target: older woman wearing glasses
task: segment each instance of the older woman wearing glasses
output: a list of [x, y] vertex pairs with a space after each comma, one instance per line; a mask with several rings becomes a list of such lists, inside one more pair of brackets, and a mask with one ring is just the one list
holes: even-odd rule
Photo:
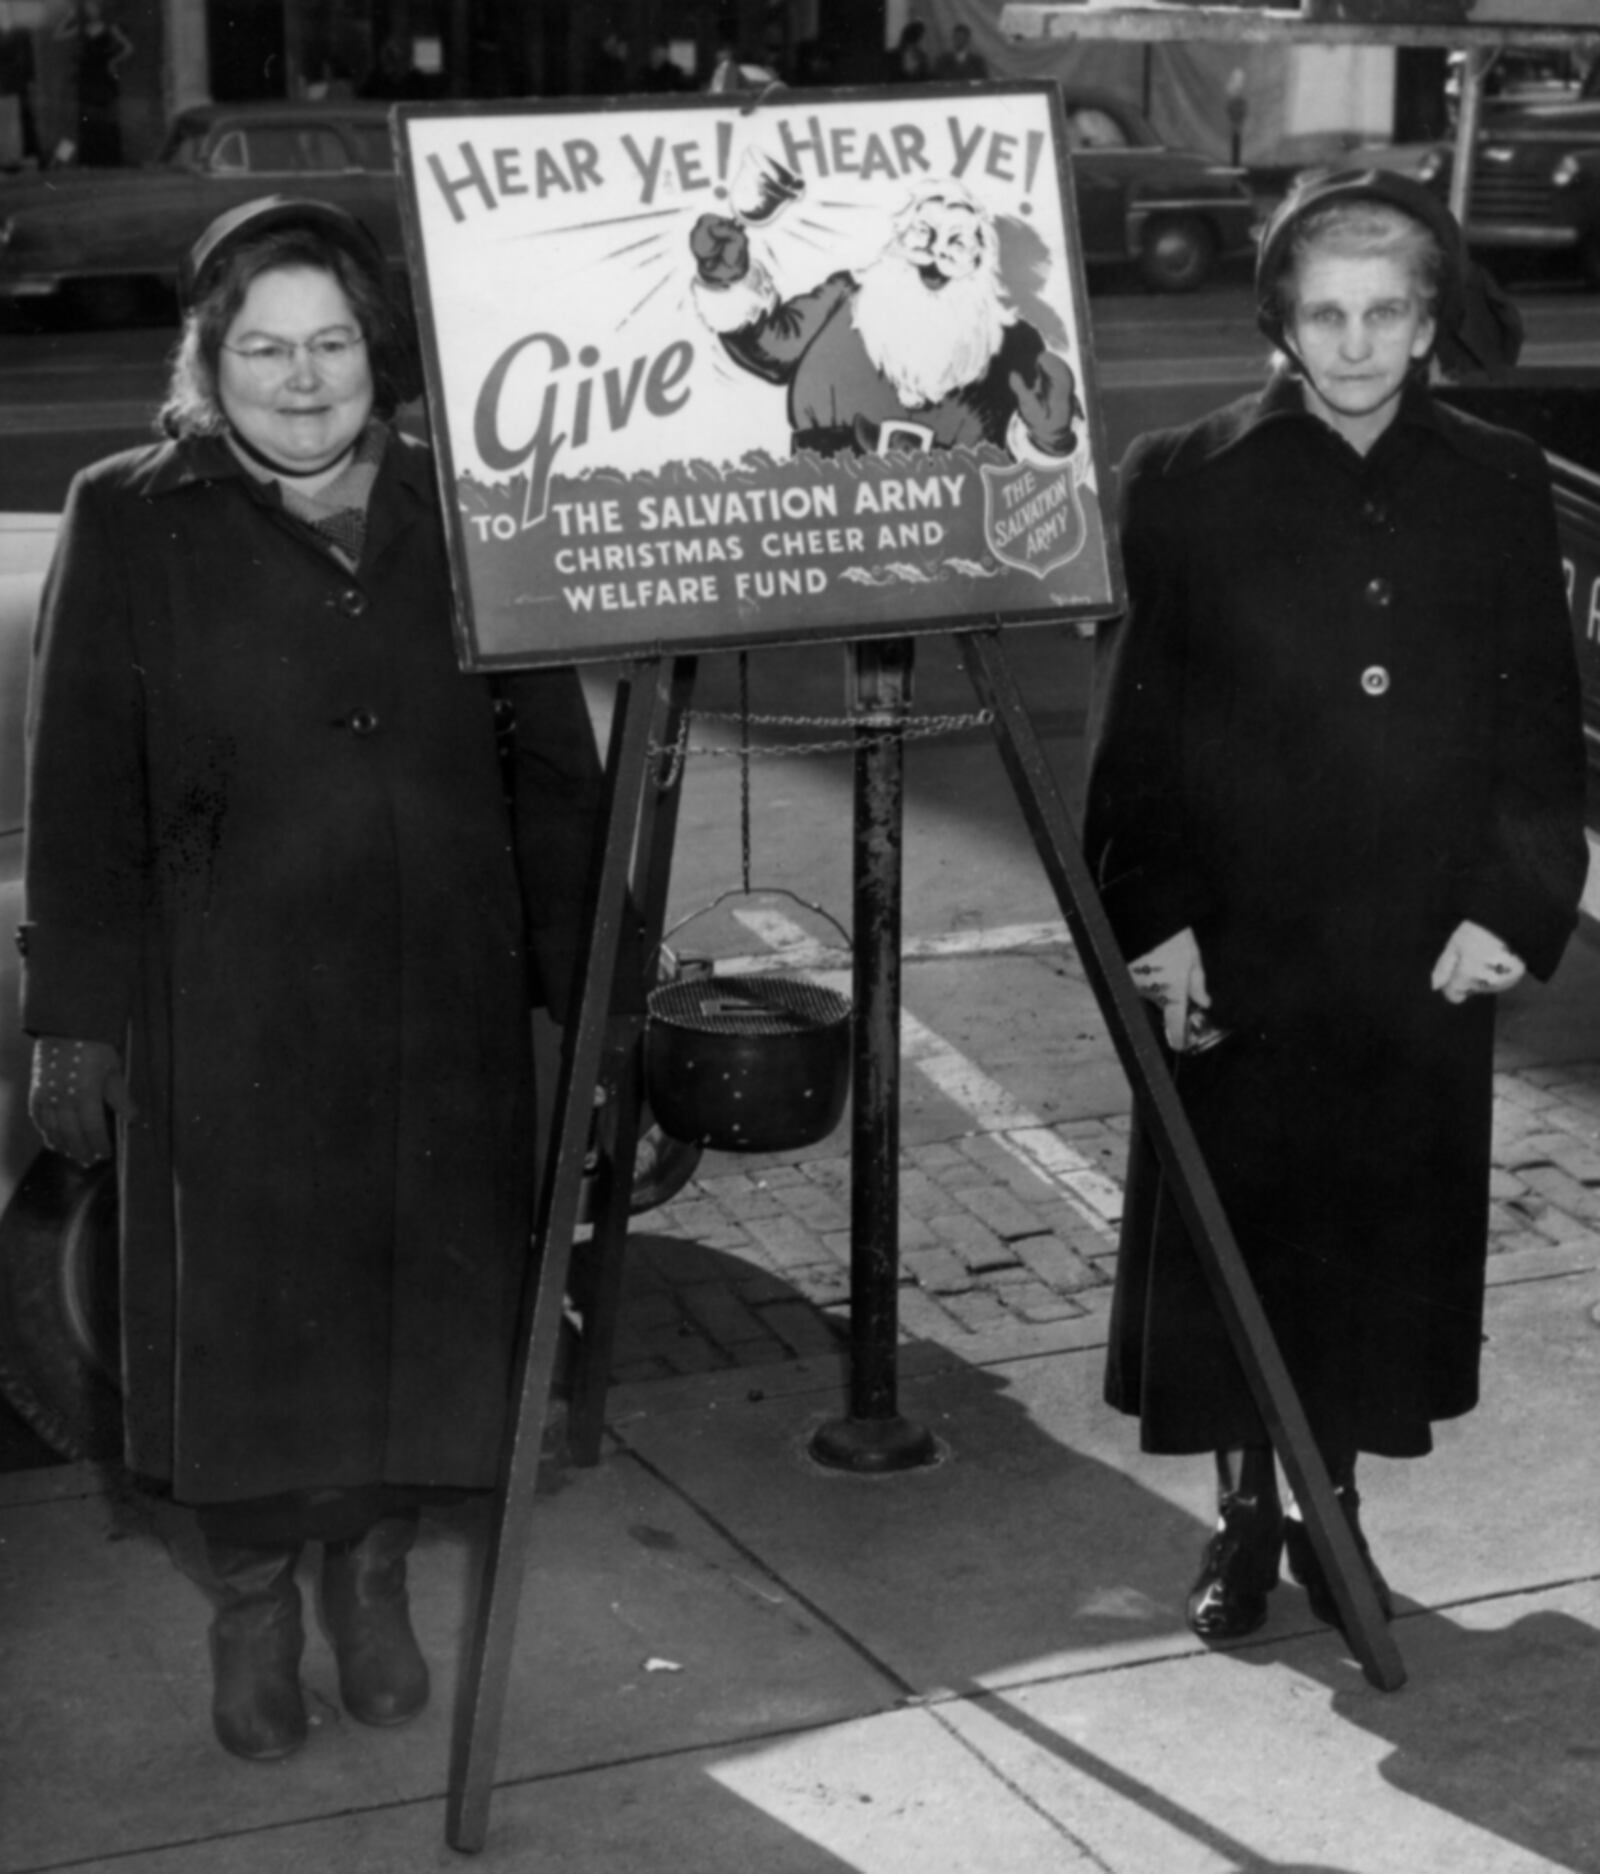
[[596, 810], [599, 766], [582, 694], [570, 670], [489, 683], [457, 671], [445, 546], [428, 452], [390, 428], [411, 356], [380, 253], [362, 225], [328, 205], [267, 198], [222, 216], [196, 244], [185, 283], [188, 308], [158, 444], [95, 464], [74, 482], [44, 599], [30, 712], [25, 1019], [36, 1040], [32, 1111], [48, 1145], [84, 1164], [115, 1154], [119, 1181], [126, 1460], [134, 1475], [194, 1513], [174, 1554], [213, 1602], [214, 1725], [224, 1747], [245, 1758], [282, 1758], [306, 1739], [298, 1562], [306, 1542], [322, 1543], [321, 1602], [346, 1709], [365, 1724], [402, 1724], [425, 1704], [429, 1674], [407, 1619], [406, 1558], [428, 1493], [487, 1487], [495, 1478], [535, 1183], [530, 1006], [541, 997], [560, 1012], [573, 969]]

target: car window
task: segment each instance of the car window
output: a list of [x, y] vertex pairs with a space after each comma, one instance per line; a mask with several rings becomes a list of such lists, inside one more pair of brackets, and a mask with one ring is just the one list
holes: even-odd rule
[[1081, 106], [1070, 111], [1067, 118], [1068, 142], [1070, 150], [1091, 150], [1122, 149], [1130, 147], [1130, 140], [1120, 122], [1109, 112], [1099, 107]]
[[254, 173], [287, 172], [341, 172], [354, 165], [343, 140], [336, 130], [325, 125], [287, 124], [250, 127], [246, 133], [249, 169]]
[[347, 133], [355, 147], [359, 164], [365, 170], [386, 172], [394, 168], [393, 148], [387, 124], [347, 126]]

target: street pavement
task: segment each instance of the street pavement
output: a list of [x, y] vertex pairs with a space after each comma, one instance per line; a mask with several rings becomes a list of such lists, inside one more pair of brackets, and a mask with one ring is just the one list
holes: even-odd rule
[[[604, 1456], [593, 1469], [546, 1463], [513, 1655], [483, 1867], [577, 1874], [692, 1867], [700, 1874], [1016, 1874], [1076, 1868], [1114, 1874], [1523, 1874], [1600, 1869], [1595, 1688], [1600, 1682], [1600, 1455], [1600, 948], [1586, 931], [1553, 989], [1523, 988], [1506, 1007], [1500, 1046], [1484, 1403], [1421, 1464], [1363, 1462], [1364, 1519], [1397, 1595], [1404, 1689], [1378, 1692], [1286, 1579], [1258, 1636], [1209, 1652], [1186, 1631], [1182, 1608], [1210, 1516], [1208, 1465], [1142, 1456], [1132, 1427], [1098, 1403], [1128, 1098], [1070, 943], [1047, 923], [910, 946], [905, 995], [899, 1405], [936, 1438], [937, 1463], [892, 1477], [851, 1477], [810, 1459], [810, 1433], [844, 1410], [849, 1240], [847, 1130], [798, 1155], [707, 1158], [673, 1203], [635, 1220]], [[304, 1669], [315, 1720], [307, 1749], [275, 1767], [237, 1764], [210, 1740], [204, 1607], [163, 1556], [164, 1516], [91, 1467], [68, 1465], [0, 1477], [0, 1624], [8, 1687], [0, 1715], [0, 1874], [72, 1868], [99, 1874], [399, 1874], [460, 1864], [444, 1838], [452, 1698], [485, 1528], [480, 1506], [430, 1518], [412, 1568], [416, 1620], [437, 1679], [430, 1710], [399, 1733], [367, 1731], [341, 1714], [328, 1649], [313, 1628]], [[842, 960], [774, 915], [747, 916], [762, 942], [732, 967], [807, 966], [831, 981]]]

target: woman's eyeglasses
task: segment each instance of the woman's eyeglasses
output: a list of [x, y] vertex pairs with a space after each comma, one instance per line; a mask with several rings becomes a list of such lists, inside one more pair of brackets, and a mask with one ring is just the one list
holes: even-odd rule
[[323, 334], [301, 343], [262, 338], [239, 345], [224, 344], [222, 348], [241, 360], [247, 370], [260, 381], [270, 383], [286, 380], [293, 374], [300, 354], [304, 353], [320, 374], [334, 379], [354, 366], [365, 343], [362, 334]]

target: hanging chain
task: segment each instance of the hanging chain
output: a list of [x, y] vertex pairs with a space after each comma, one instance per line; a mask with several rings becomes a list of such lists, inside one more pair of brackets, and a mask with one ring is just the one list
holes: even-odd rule
[[[866, 742], [919, 740], [993, 725], [994, 710], [987, 708], [974, 712], [909, 718], [862, 734], [854, 717], [801, 716], [774, 714], [752, 714], [747, 711], [685, 711], [676, 740], [671, 745], [651, 744], [652, 757], [671, 756], [672, 767], [663, 785], [675, 785], [682, 760], [690, 754], [715, 758], [737, 757], [744, 766], [744, 785], [748, 787], [748, 764], [752, 758], [799, 757], [852, 751]], [[752, 743], [748, 731], [753, 724], [766, 728], [801, 728], [846, 729], [855, 731], [847, 736], [795, 743]], [[691, 719], [738, 722], [742, 729], [738, 746], [718, 746], [689, 742]]]

